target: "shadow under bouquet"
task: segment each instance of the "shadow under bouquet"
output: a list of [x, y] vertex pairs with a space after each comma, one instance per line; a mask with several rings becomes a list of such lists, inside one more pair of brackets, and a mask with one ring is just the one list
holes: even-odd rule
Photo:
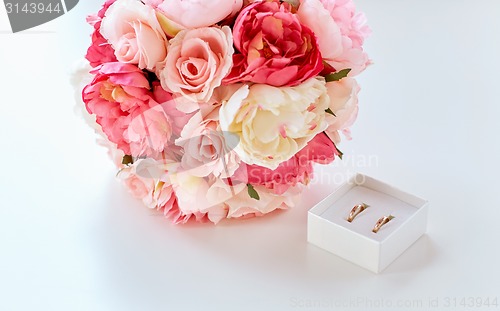
[[370, 62], [362, 46], [369, 32], [364, 15], [357, 12], [351, 0], [292, 0], [286, 1], [200, 0], [107, 0], [98, 14], [88, 17], [87, 21], [94, 29], [86, 57], [86, 66], [80, 70], [89, 76], [77, 79], [83, 90], [81, 94], [87, 117], [100, 135], [99, 141], [107, 147], [119, 170], [117, 175], [135, 197], [140, 199], [150, 208], [160, 210], [176, 223], [184, 223], [190, 220], [218, 222], [223, 219], [265, 215], [275, 210], [293, 206], [295, 199], [313, 176], [313, 163], [327, 164], [343, 156], [337, 147], [343, 136], [350, 140], [349, 128], [357, 117], [359, 88], [354, 77], [365, 69]]

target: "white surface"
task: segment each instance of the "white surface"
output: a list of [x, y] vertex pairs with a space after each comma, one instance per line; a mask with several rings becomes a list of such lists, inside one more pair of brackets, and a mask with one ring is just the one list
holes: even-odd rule
[[[500, 217], [498, 182], [500, 147], [498, 142], [500, 106], [500, 2], [496, 0], [466, 1], [384, 1], [358, 0], [357, 6], [367, 13], [374, 34], [365, 46], [376, 63], [358, 79], [362, 87], [360, 116], [353, 130], [354, 140], [339, 147], [346, 153], [345, 161], [318, 172], [322, 184], [316, 183], [305, 195], [301, 206], [263, 218], [223, 224], [219, 226], [203, 225], [174, 226], [130, 197], [114, 179], [114, 171], [103, 149], [94, 144], [94, 135], [73, 112], [72, 94], [66, 74], [71, 63], [83, 54], [89, 42], [83, 16], [98, 9], [97, 1], [83, 1], [64, 17], [26, 33], [10, 34], [4, 9], [0, 4], [0, 124], [2, 168], [0, 178], [0, 310], [327, 310], [332, 308], [355, 310], [377, 309], [426, 310], [438, 303], [442, 310], [474, 310], [452, 305], [463, 297], [491, 297], [500, 295], [499, 245]], [[361, 171], [428, 199], [431, 204], [428, 235], [418, 241], [381, 275], [376, 275], [306, 243], [306, 211], [327, 194], [330, 182], [341, 179], [340, 169]]]
[[[411, 194], [368, 176], [361, 174], [355, 174], [334, 192], [308, 211], [307, 238], [309, 242], [373, 272], [379, 273], [383, 270], [425, 233], [427, 225], [428, 202]], [[352, 222], [348, 222], [346, 218], [353, 207], [362, 202], [369, 202], [370, 206], [358, 215]], [[373, 227], [381, 217], [390, 215], [394, 217], [376, 233], [372, 232]]]

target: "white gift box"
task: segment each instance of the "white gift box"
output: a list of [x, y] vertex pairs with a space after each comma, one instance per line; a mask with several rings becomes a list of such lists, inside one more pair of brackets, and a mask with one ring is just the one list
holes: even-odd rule
[[[420, 237], [425, 233], [427, 224], [428, 202], [368, 176], [361, 174], [356, 174], [308, 212], [308, 242], [320, 247], [373, 272], [378, 273], [382, 271]], [[370, 206], [362, 212], [351, 222], [347, 222], [347, 218], [354, 205], [365, 203]], [[371, 231], [379, 218], [390, 215], [395, 216], [392, 220], [383, 226], [376, 234]]]

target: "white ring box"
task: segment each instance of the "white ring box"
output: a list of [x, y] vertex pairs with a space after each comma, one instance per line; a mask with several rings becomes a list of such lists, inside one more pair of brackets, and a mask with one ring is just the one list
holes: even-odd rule
[[[380, 273], [420, 237], [426, 232], [427, 223], [428, 205], [427, 201], [363, 174], [356, 174], [343, 184], [333, 193], [309, 210], [307, 236], [309, 242], [375, 273]], [[354, 205], [365, 203], [370, 206], [362, 212], [351, 222], [347, 222], [347, 218]], [[371, 232], [379, 218], [390, 215], [396, 217], [386, 224], [376, 233]]]

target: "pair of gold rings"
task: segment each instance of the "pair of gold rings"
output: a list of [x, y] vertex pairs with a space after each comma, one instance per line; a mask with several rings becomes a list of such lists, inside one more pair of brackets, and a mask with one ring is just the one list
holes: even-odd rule
[[[363, 204], [358, 204], [354, 206], [351, 210], [347, 219], [348, 222], [352, 222], [356, 217], [357, 216], [369, 207], [369, 205], [365, 203], [361, 203]], [[373, 233], [377, 233], [384, 225], [388, 223], [393, 219], [395, 218], [394, 216], [390, 215], [386, 216], [384, 216], [378, 219], [372, 230]]]

